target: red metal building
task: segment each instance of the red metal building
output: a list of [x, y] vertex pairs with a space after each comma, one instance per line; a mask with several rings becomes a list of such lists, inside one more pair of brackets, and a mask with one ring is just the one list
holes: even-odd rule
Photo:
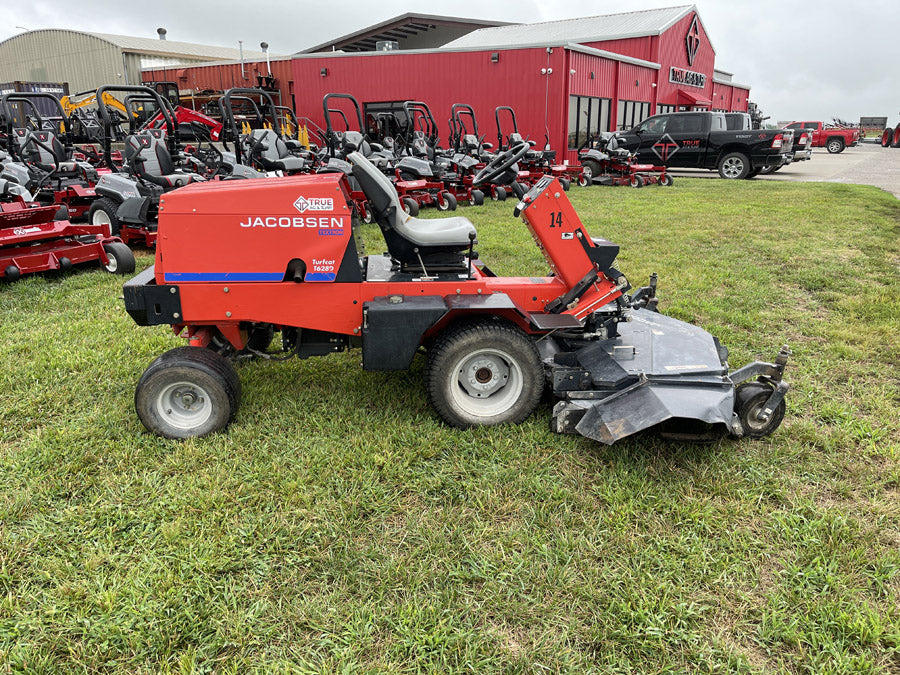
[[[442, 139], [449, 137], [448, 119], [453, 102], [472, 104], [478, 118], [479, 133], [496, 142], [495, 107], [505, 105], [515, 108], [520, 132], [541, 144], [547, 141], [563, 160], [577, 161], [577, 149], [589, 133], [629, 128], [654, 113], [698, 109], [746, 111], [749, 87], [732, 82], [730, 73], [715, 69], [715, 51], [694, 5], [542, 23], [495, 26], [473, 30], [437, 48], [388, 51], [339, 51], [295, 54], [291, 60], [271, 62], [285, 101], [293, 100], [298, 114], [324, 126], [322, 99], [326, 93], [351, 93], [364, 107], [412, 99], [428, 102], [439, 124]], [[216, 78], [225, 83], [224, 69], [240, 65], [182, 68], [169, 77], [167, 72], [145, 73], [145, 80], [174, 79], [183, 90], [200, 85], [219, 89]], [[334, 42], [346, 48], [343, 37]], [[315, 49], [327, 49], [330, 43]]]

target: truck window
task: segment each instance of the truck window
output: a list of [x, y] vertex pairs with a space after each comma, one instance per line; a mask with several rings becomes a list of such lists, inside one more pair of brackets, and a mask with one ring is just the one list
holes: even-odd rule
[[818, 129], [819, 125], [817, 122], [807, 122], [805, 123], [804, 124], [804, 128], [807, 129], [812, 129], [814, 130]]
[[667, 128], [668, 117], [651, 117], [640, 124], [637, 130], [641, 133], [656, 134], [662, 134], [666, 132]]
[[801, 122], [796, 122], [784, 127], [787, 129], [795, 130], [799, 130], [803, 126]]
[[[681, 133], [690, 134], [703, 132], [703, 117], [700, 115], [675, 115], [671, 117], [667, 130], [670, 133]], [[725, 118], [719, 117], [714, 118], [720, 122]]]

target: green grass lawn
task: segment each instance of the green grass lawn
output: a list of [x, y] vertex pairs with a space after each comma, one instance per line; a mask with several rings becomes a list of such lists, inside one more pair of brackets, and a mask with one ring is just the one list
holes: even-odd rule
[[[188, 442], [166, 441], [145, 433], [133, 409], [134, 384], [151, 359], [179, 343], [165, 328], [137, 328], [123, 310], [120, 279], [89, 268], [64, 277], [35, 277], [0, 286], [0, 672], [259, 673], [409, 672], [650, 673], [898, 673], [900, 661], [900, 201], [874, 188], [848, 185], [677, 179], [674, 188], [576, 188], [569, 194], [591, 233], [621, 243], [620, 267], [636, 286], [658, 271], [661, 311], [708, 328], [730, 347], [733, 367], [789, 344], [795, 352], [786, 377], [792, 384], [784, 425], [768, 440], [674, 445], [647, 434], [609, 446], [548, 432], [549, 400], [522, 426], [461, 431], [443, 426], [424, 400], [421, 356], [408, 373], [364, 373], [358, 351], [305, 361], [238, 364], [245, 399], [228, 433]], [[482, 259], [500, 274], [545, 274], [546, 266], [509, 202], [463, 211], [478, 227]], [[364, 232], [371, 253], [384, 249], [372, 226]]]

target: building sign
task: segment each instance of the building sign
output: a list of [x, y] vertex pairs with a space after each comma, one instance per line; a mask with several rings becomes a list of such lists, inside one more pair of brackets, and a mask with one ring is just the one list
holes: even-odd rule
[[695, 14], [686, 36], [685, 40], [688, 62], [688, 63], [692, 67], [700, 46], [701, 41], [697, 15]]
[[675, 84], [684, 85], [699, 88], [705, 88], [707, 76], [704, 74], [672, 66], [670, 70], [669, 82]]

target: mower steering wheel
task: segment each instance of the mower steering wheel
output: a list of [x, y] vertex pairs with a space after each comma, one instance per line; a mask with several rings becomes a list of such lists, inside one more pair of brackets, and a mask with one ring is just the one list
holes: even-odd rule
[[523, 158], [530, 148], [529, 144], [523, 141], [511, 147], [502, 153], [497, 155], [489, 162], [473, 177], [473, 186], [479, 186], [483, 184], [492, 182], [515, 165], [519, 160]]

